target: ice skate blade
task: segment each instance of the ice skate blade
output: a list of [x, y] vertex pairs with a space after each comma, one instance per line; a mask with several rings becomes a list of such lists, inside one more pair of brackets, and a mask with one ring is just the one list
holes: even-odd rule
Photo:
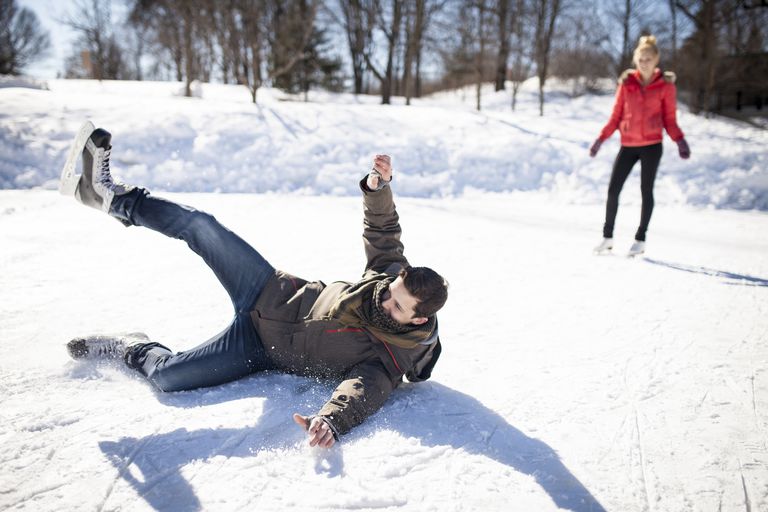
[[62, 195], [69, 196], [74, 196], [80, 179], [82, 175], [77, 173], [75, 168], [79, 157], [83, 150], [91, 134], [96, 129], [91, 121], [86, 121], [80, 128], [72, 143], [64, 166], [61, 172], [59, 187], [59, 191]]

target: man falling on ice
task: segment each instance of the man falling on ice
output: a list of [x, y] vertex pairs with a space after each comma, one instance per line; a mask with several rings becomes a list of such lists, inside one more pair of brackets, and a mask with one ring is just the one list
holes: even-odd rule
[[[355, 283], [308, 281], [274, 268], [251, 246], [206, 213], [150, 195], [147, 190], [116, 182], [110, 173], [111, 134], [86, 122], [72, 144], [61, 178], [60, 191], [86, 205], [99, 209], [129, 226], [142, 226], [183, 241], [210, 267], [231, 298], [235, 317], [226, 329], [195, 348], [177, 353], [139, 333], [124, 335], [99, 335], [76, 338], [68, 343], [68, 350], [75, 359], [120, 358], [162, 391], [178, 391], [222, 384], [259, 372], [269, 370], [341, 380], [330, 399], [311, 417], [294, 414], [294, 420], [307, 431], [310, 446], [332, 447], [336, 440], [378, 410], [405, 376], [411, 383], [428, 379], [441, 351], [436, 314], [447, 299], [447, 282], [434, 271], [425, 267], [411, 267], [403, 254], [398, 217], [389, 184], [392, 179], [391, 161], [387, 155], [376, 155], [372, 170], [360, 183], [364, 205], [364, 244], [367, 263], [361, 280]], [[74, 170], [82, 152], [82, 175]], [[301, 237], [297, 235], [294, 241], [301, 250]]]

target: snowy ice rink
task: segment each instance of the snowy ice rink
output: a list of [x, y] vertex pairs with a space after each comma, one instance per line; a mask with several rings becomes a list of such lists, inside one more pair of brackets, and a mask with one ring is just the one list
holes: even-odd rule
[[[625, 259], [639, 215], [639, 180], [635, 171], [621, 198], [614, 256], [593, 256], [589, 251], [599, 241], [604, 196], [617, 136], [591, 161], [585, 152], [611, 108], [611, 94], [570, 99], [556, 90], [543, 120], [536, 115], [533, 87], [521, 98], [521, 111], [510, 113], [504, 95], [488, 95], [488, 111], [473, 113], [470, 94], [455, 93], [405, 106], [381, 106], [349, 96], [318, 95], [307, 105], [265, 90], [259, 107], [248, 104], [247, 90], [204, 86], [202, 100], [172, 96], [177, 85], [51, 81], [48, 89], [0, 88], [0, 181], [0, 221], [0, 510], [180, 510], [627, 511], [768, 511], [768, 185], [765, 131], [729, 122], [679, 115], [694, 155], [683, 162], [667, 139], [645, 258]], [[355, 189], [374, 152], [390, 152], [395, 157], [395, 193], [409, 260], [436, 268], [451, 282], [449, 303], [439, 315], [444, 352], [430, 382], [403, 385], [382, 410], [329, 451], [309, 447], [290, 414], [311, 414], [326, 401], [335, 383], [283, 375], [258, 375], [222, 387], [162, 395], [125, 368], [69, 360], [64, 345], [71, 337], [89, 333], [140, 330], [177, 350], [189, 349], [225, 327], [233, 312], [211, 272], [181, 243], [140, 228], [128, 228], [53, 191], [67, 144], [84, 117], [114, 132], [113, 168], [118, 176], [210, 212], [260, 250], [272, 264], [305, 278], [355, 281], [363, 269], [361, 202]], [[326, 243], [329, 226], [338, 230], [332, 247]]]

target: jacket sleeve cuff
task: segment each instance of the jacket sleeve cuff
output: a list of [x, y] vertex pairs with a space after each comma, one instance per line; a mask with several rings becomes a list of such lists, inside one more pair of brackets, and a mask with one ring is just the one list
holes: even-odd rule
[[379, 187], [375, 189], [368, 188], [367, 181], [368, 176], [363, 178], [360, 183], [360, 187], [364, 193], [372, 193], [377, 192], [383, 189], [388, 187], [391, 181], [391, 179], [388, 181], [384, 181], [379, 173], [375, 173], [379, 175]]
[[330, 418], [326, 416], [315, 415], [308, 418], [310, 423], [314, 418], [318, 417], [326, 423], [331, 431], [336, 441], [339, 441], [339, 434], [338, 430], [332, 422]]
[[363, 192], [365, 194], [376, 192], [375, 190], [370, 189], [367, 185], [367, 179], [368, 175], [366, 175], [366, 176], [362, 178], [359, 184], [360, 188]]
[[392, 191], [390, 187], [384, 187], [378, 190], [372, 190], [368, 188], [366, 182], [367, 176], [360, 181], [360, 188], [363, 193], [364, 206], [371, 212], [381, 214], [393, 211], [394, 207]]

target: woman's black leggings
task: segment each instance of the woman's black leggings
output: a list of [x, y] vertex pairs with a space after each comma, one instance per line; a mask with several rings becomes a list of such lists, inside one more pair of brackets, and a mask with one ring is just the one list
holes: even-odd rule
[[616, 158], [613, 168], [608, 191], [605, 222], [602, 235], [607, 238], [612, 238], [615, 220], [617, 213], [620, 193], [627, 178], [636, 162], [640, 159], [641, 165], [641, 182], [642, 204], [640, 224], [635, 236], [635, 240], [644, 241], [654, 206], [653, 189], [655, 179], [662, 154], [662, 143], [647, 146], [635, 147], [622, 146]]

